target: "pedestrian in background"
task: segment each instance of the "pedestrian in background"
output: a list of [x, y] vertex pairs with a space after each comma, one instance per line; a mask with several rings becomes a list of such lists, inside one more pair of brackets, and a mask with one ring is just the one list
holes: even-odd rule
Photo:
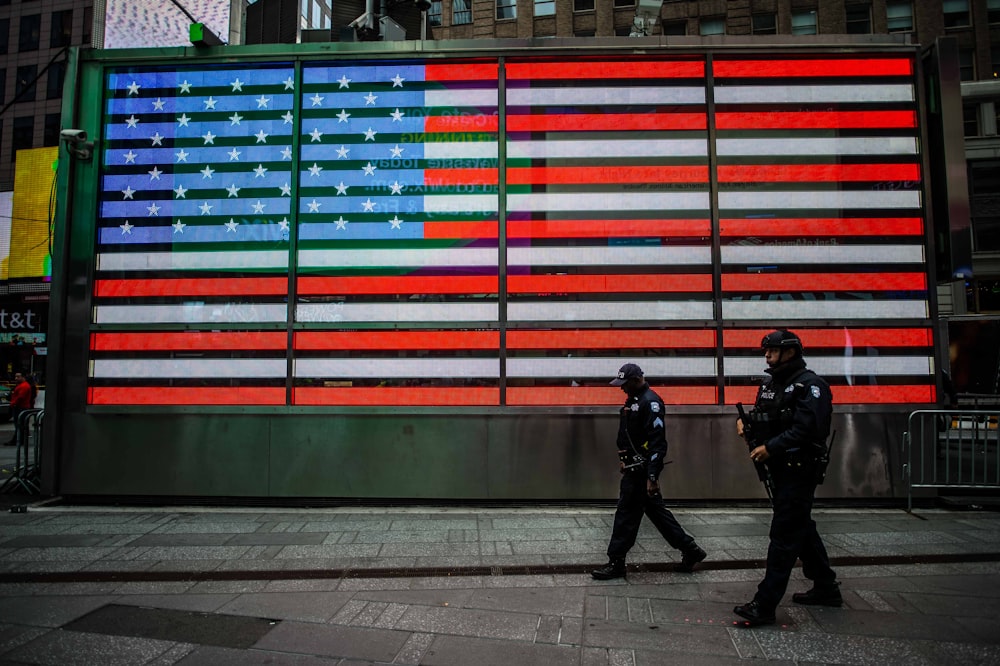
[[5, 443], [6, 446], [13, 446], [17, 444], [20, 430], [19, 416], [24, 411], [33, 407], [34, 399], [36, 390], [33, 386], [21, 372], [16, 372], [14, 378], [15, 385], [10, 397], [10, 409], [15, 428], [12, 439]]
[[600, 580], [626, 577], [626, 555], [635, 543], [642, 518], [644, 513], [670, 545], [682, 553], [682, 560], [677, 566], [678, 571], [691, 572], [696, 564], [705, 559], [706, 554], [682, 528], [664, 503], [658, 480], [665, 463], [667, 448], [664, 421], [664, 404], [660, 396], [651, 389], [638, 365], [626, 362], [610, 385], [620, 387], [627, 397], [621, 410], [618, 434], [616, 440], [621, 474], [620, 491], [611, 539], [607, 551], [609, 560], [606, 565], [592, 572], [593, 578]]

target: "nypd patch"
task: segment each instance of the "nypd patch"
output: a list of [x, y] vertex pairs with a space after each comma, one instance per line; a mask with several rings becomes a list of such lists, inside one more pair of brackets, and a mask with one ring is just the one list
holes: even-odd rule
[[819, 387], [817, 386], [812, 386], [811, 388], [811, 392], [814, 398], [818, 399], [820, 396], [821, 392]]
[[660, 411], [660, 404], [657, 402], [654, 402], [650, 403], [650, 408], [653, 413], [656, 413]]

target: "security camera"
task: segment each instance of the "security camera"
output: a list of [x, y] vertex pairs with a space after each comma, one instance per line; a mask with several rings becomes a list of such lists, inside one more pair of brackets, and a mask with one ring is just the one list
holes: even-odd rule
[[86, 142], [88, 136], [86, 131], [81, 129], [65, 129], [60, 132], [60, 138], [66, 142], [76, 144]]
[[88, 160], [93, 156], [94, 142], [87, 142], [88, 136], [86, 130], [69, 128], [61, 130], [60, 135], [61, 140], [66, 143], [66, 147], [70, 155], [79, 159]]

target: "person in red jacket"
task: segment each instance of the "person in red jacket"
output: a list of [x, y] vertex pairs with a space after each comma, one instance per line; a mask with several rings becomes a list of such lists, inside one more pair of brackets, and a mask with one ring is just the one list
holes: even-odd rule
[[15, 386], [11, 394], [10, 399], [11, 416], [15, 426], [14, 436], [4, 445], [11, 446], [16, 445], [18, 440], [19, 422], [18, 416], [24, 411], [33, 407], [33, 388], [21, 371], [14, 374]]

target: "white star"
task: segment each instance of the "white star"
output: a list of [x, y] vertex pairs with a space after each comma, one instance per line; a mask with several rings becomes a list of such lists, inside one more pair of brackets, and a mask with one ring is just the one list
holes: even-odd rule
[[400, 147], [396, 144], [392, 149], [390, 149], [392, 159], [393, 158], [400, 158], [404, 149]]
[[404, 187], [396, 180], [391, 186], [391, 195], [399, 195]]
[[147, 209], [149, 212], [149, 216], [158, 216], [159, 209], [161, 208], [154, 203], [147, 207]]
[[182, 149], [177, 153], [175, 153], [178, 162], [186, 162], [189, 155], [190, 154]]
[[374, 202], [369, 198], [364, 202], [362, 202], [364, 212], [373, 212], [375, 206], [375, 202]]
[[335, 221], [334, 220], [337, 230], [346, 230], [347, 220], [344, 219], [342, 215]]
[[199, 206], [202, 215], [209, 215], [211, 210], [213, 206], [208, 204], [207, 202], [203, 202], [203, 204]]
[[179, 185], [174, 191], [177, 198], [185, 198], [185, 194], [187, 190], [183, 185]]
[[259, 200], [254, 204], [252, 205], [253, 213], [258, 215], [262, 214], [266, 205]]
[[154, 110], [161, 111], [163, 110], [165, 103], [161, 98], [157, 98], [153, 103]]
[[403, 78], [397, 73], [397, 75], [392, 79], [391, 80], [393, 83], [393, 87], [402, 87], [402, 83], [406, 80]]
[[322, 204], [313, 199], [310, 203], [308, 203], [309, 212], [312, 213], [318, 212], [319, 208]]
[[347, 79], [346, 75], [342, 75], [341, 79], [338, 80], [339, 85], [339, 89], [349, 88], [350, 79]]
[[203, 101], [207, 110], [212, 109], [210, 110], [215, 110], [216, 101], [211, 95], [209, 98]]
[[285, 88], [286, 90], [293, 89], [294, 89], [294, 80], [290, 77], [284, 81]]
[[405, 114], [397, 108], [390, 114], [394, 122], [401, 122], [403, 117]]
[[229, 194], [229, 197], [237, 197], [239, 192], [241, 188], [235, 185], [236, 184], [232, 184], [227, 188], [226, 188]]
[[366, 102], [366, 106], [371, 105], [375, 105], [377, 98], [373, 93], [369, 92], [364, 98]]
[[205, 135], [201, 135], [204, 140], [204, 145], [210, 144], [214, 145], [214, 140], [216, 137], [209, 130]]
[[183, 233], [183, 229], [188, 226], [179, 219], [171, 226], [174, 228], [174, 233]]
[[264, 177], [268, 169], [263, 167], [260, 163], [253, 171], [255, 175], [255, 178], [260, 177]]
[[127, 219], [123, 225], [119, 225], [122, 230], [122, 235], [128, 234], [131, 235], [131, 230], [134, 225], [131, 225]]
[[336, 114], [339, 123], [346, 123], [351, 114], [346, 112], [346, 109], [342, 109], [342, 111], [338, 114]]
[[393, 219], [389, 220], [392, 229], [400, 229], [402, 221], [398, 217], [396, 214]]
[[319, 176], [321, 171], [324, 170], [319, 165], [315, 163], [310, 167], [308, 169], [311, 177]]
[[162, 146], [163, 137], [157, 132], [150, 138], [152, 142], [152, 145], [158, 145]]
[[279, 221], [279, 228], [286, 233], [289, 229], [289, 221], [286, 217]]
[[286, 159], [291, 160], [292, 156], [292, 152], [290, 147], [286, 146], [281, 150], [282, 160]]
[[134, 163], [137, 156], [137, 154], [130, 150], [124, 155], [126, 164], [130, 163]]
[[325, 98], [317, 93], [311, 98], [312, 106], [321, 106], [322, 102]]
[[215, 171], [210, 166], [206, 165], [206, 167], [199, 172], [203, 174], [203, 179], [212, 179], [212, 175]]
[[240, 121], [244, 118], [238, 114], [234, 112], [234, 114], [228, 118], [231, 120], [231, 126], [236, 125], [240, 125]]
[[291, 189], [290, 184], [286, 182], [280, 188], [281, 193], [280, 196], [291, 196]]
[[190, 118], [186, 116], [186, 113], [182, 113], [182, 114], [178, 119], [177, 117], [177, 122], [179, 127], [187, 127], [190, 120]]
[[346, 195], [348, 187], [342, 180], [340, 183], [336, 185], [337, 195]]
[[282, 118], [284, 122], [283, 124], [293, 124], [294, 117], [291, 111], [287, 111], [281, 118]]
[[262, 95], [261, 97], [256, 100], [257, 104], [258, 104], [258, 108], [267, 108], [268, 103], [272, 100]]
[[137, 94], [141, 86], [137, 82], [133, 81], [128, 87], [128, 94], [131, 95]]
[[342, 145], [337, 149], [337, 153], [338, 159], [346, 159], [350, 153], [350, 149]]
[[122, 190], [123, 196], [124, 194], [123, 199], [133, 199], [133, 195], [135, 192], [135, 190], [132, 190], [130, 186], [127, 186], [126, 190]]
[[369, 127], [365, 133], [365, 141], [370, 141], [368, 140], [374, 141], [377, 133], [373, 128]]
[[127, 128], [136, 128], [139, 120], [133, 115], [126, 119]]
[[241, 154], [235, 147], [228, 153], [230, 161], [238, 161]]
[[321, 141], [323, 134], [318, 128], [314, 128], [314, 129], [310, 134], [312, 142], [317, 142]]
[[236, 233], [237, 228], [239, 225], [233, 218], [229, 218], [231, 219], [223, 225], [227, 228], [227, 233], [231, 232]]
[[181, 93], [190, 93], [191, 84], [186, 80], [179, 85]]
[[363, 167], [364, 174], [368, 176], [373, 176], [375, 171], [377, 167], [368, 162], [365, 167]]
[[238, 91], [242, 91], [243, 82], [240, 81], [238, 76], [235, 81], [231, 82], [232, 90], [233, 92]]
[[266, 143], [266, 139], [269, 135], [265, 133], [262, 128], [256, 135], [257, 143]]
[[159, 180], [160, 175], [164, 172], [159, 170], [157, 166], [154, 166], [153, 170], [147, 172], [150, 176], [150, 180]]

